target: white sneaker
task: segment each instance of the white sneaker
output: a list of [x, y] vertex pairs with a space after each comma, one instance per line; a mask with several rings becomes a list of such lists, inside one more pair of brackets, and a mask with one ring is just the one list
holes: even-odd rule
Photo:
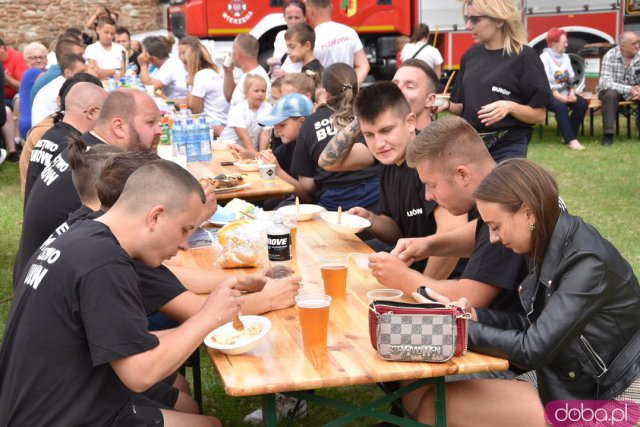
[[[293, 416], [294, 419], [299, 419], [304, 418], [307, 414], [307, 401], [299, 399], [295, 397], [290, 397], [280, 394], [276, 394], [276, 406], [277, 418], [280, 419], [284, 417]], [[246, 416], [243, 421], [248, 424], [255, 425], [261, 425], [263, 422], [263, 412], [261, 407]]]
[[7, 151], [4, 149], [0, 149], [0, 164], [2, 164], [6, 159], [7, 155]]

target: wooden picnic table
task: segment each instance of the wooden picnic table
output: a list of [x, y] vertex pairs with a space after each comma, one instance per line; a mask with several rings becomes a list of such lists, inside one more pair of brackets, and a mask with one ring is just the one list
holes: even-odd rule
[[207, 162], [193, 162], [187, 164], [187, 168], [197, 179], [204, 178], [212, 178], [221, 174], [235, 174], [239, 173], [246, 174], [246, 182], [250, 185], [240, 188], [221, 189], [217, 191], [217, 199], [221, 201], [230, 200], [234, 198], [241, 198], [245, 200], [259, 200], [282, 197], [291, 194], [294, 190], [293, 186], [276, 176], [272, 182], [266, 182], [261, 179], [258, 172], [242, 172], [237, 166], [222, 166], [221, 162], [236, 160], [229, 150], [212, 151], [212, 160]]
[[[418, 425], [414, 420], [400, 419], [389, 414], [375, 411], [377, 407], [388, 403], [426, 383], [434, 384], [436, 397], [436, 426], [446, 426], [444, 398], [444, 376], [503, 370], [508, 369], [508, 361], [494, 357], [471, 352], [444, 363], [391, 362], [383, 360], [372, 346], [369, 340], [367, 291], [382, 287], [371, 274], [364, 259], [352, 256], [349, 265], [346, 301], [331, 301], [327, 349], [322, 351], [305, 352], [296, 307], [266, 313], [272, 324], [272, 329], [256, 349], [243, 355], [229, 356], [208, 348], [208, 354], [220, 377], [226, 393], [231, 396], [263, 395], [264, 425], [276, 426], [275, 392], [306, 398], [310, 402], [339, 408], [350, 412], [330, 425], [342, 425], [364, 416], [391, 421], [404, 425]], [[297, 252], [294, 259], [294, 268], [302, 277], [302, 292], [321, 293], [323, 288], [319, 265], [319, 254], [332, 252], [358, 254], [370, 254], [372, 250], [355, 236], [342, 236], [330, 229], [319, 217], [313, 220], [298, 223]], [[309, 390], [393, 381], [418, 380], [403, 389], [362, 407], [303, 392]], [[181, 253], [182, 264], [186, 266], [214, 269], [214, 249], [196, 249]], [[242, 269], [239, 274], [252, 272], [252, 269]]]

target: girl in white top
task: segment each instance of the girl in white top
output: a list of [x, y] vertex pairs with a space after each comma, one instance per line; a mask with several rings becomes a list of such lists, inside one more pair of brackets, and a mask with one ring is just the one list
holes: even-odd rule
[[203, 113], [209, 122], [217, 122], [213, 127], [215, 136], [219, 136], [223, 129], [227, 121], [227, 117], [229, 110], [229, 104], [226, 99], [223, 92], [223, 76], [207, 50], [202, 44], [198, 43], [188, 47], [184, 55], [188, 76], [188, 86], [190, 89], [187, 99], [188, 106], [192, 112], [198, 114]]
[[439, 79], [441, 76], [443, 59], [438, 49], [428, 44], [430, 31], [428, 25], [422, 23], [415, 27], [415, 28], [408, 43], [402, 49], [400, 58], [402, 62], [409, 59], [415, 58], [423, 61], [433, 68]]
[[270, 135], [270, 127], [263, 127], [259, 125], [260, 118], [267, 115], [271, 112], [271, 105], [265, 102], [267, 90], [267, 83], [263, 76], [254, 74], [247, 74], [244, 83], [245, 100], [238, 104], [231, 106], [227, 121], [227, 125], [220, 136], [222, 140], [232, 140], [242, 148], [244, 153], [252, 153], [254, 158], [257, 152], [266, 149], [269, 143]]
[[[565, 52], [568, 45], [567, 35], [564, 30], [554, 27], [547, 32], [547, 47], [540, 56], [551, 88], [554, 100], [552, 105], [547, 108], [555, 113], [558, 127], [568, 148], [580, 151], [586, 148], [577, 140], [577, 131], [582, 123], [588, 107], [587, 101], [575, 93], [575, 74], [572, 68], [570, 58]], [[570, 115], [568, 110], [572, 110]]]

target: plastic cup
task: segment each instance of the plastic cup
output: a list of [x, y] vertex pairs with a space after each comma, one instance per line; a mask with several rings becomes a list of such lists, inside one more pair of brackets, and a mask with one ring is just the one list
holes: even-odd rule
[[348, 254], [327, 254], [321, 256], [320, 268], [324, 284], [324, 289], [326, 294], [331, 296], [335, 300], [344, 300], [346, 296], [346, 287], [348, 268]]
[[284, 214], [283, 217], [283, 224], [290, 228], [291, 237], [292, 255], [295, 256], [296, 252], [297, 230], [297, 214]]
[[331, 296], [320, 294], [315, 295], [299, 295], [295, 297], [296, 305], [298, 309], [299, 317], [302, 331], [303, 343], [305, 350], [310, 350], [325, 349], [327, 345], [328, 325]]
[[399, 290], [395, 289], [377, 289], [366, 292], [366, 295], [370, 304], [372, 302], [375, 300], [378, 301], [382, 300], [387, 301], [392, 301], [399, 300], [403, 296], [403, 292]]
[[261, 164], [259, 167], [259, 174], [261, 178], [265, 184], [273, 184], [275, 180], [276, 174], [276, 164]]

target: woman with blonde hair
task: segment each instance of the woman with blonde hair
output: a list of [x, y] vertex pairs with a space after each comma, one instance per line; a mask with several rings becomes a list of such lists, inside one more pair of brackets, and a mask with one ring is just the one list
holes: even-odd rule
[[535, 50], [528, 46], [520, 11], [513, 0], [463, 0], [463, 11], [466, 27], [476, 43], [463, 55], [450, 100], [443, 108], [466, 119], [481, 135], [492, 156], [497, 162], [512, 157], [526, 157], [533, 126], [544, 121], [547, 107], [553, 100], [542, 62]]
[[185, 53], [185, 66], [187, 70], [187, 79], [188, 93], [187, 100], [188, 106], [193, 113], [200, 114], [204, 114], [208, 122], [212, 122], [215, 135], [219, 136], [223, 129], [227, 121], [227, 117], [229, 110], [229, 104], [224, 96], [223, 89], [223, 75], [220, 71], [219, 67], [215, 64], [205, 46], [199, 43], [189, 46]]

